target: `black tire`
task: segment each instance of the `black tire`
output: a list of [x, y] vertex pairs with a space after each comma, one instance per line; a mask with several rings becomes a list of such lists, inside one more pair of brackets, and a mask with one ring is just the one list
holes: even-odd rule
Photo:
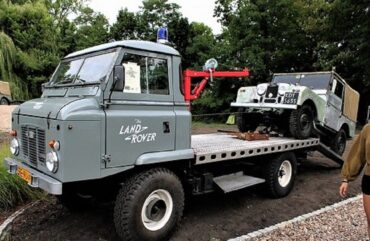
[[342, 129], [340, 129], [340, 130], [335, 136], [333, 140], [331, 145], [331, 149], [339, 155], [342, 156], [346, 148], [347, 137], [346, 132]]
[[[273, 198], [279, 198], [287, 196], [289, 194], [293, 187], [297, 171], [297, 164], [296, 157], [294, 153], [288, 152], [289, 153], [284, 153], [275, 159], [271, 160], [267, 164], [264, 168], [265, 175], [264, 176], [266, 181], [264, 185], [265, 187], [265, 191], [267, 195]], [[288, 169], [286, 169], [287, 165], [291, 167], [290, 173], [288, 173]]]
[[313, 126], [314, 116], [313, 112], [310, 106], [306, 105], [304, 105], [299, 108], [295, 110], [292, 110], [292, 111], [289, 118], [289, 129], [290, 133], [294, 138], [299, 139], [305, 139], [309, 138], [312, 134], [313, 130]]
[[252, 113], [250, 114], [244, 113], [244, 108], [239, 108], [236, 116], [236, 120], [237, 126], [240, 132], [247, 132], [249, 131], [254, 132], [258, 126], [259, 125], [259, 121], [256, 115]]
[[[167, 240], [175, 229], [182, 217], [184, 205], [184, 193], [182, 185], [179, 179], [174, 173], [167, 169], [161, 168], [156, 168], [135, 175], [124, 182], [122, 187], [117, 196], [114, 211], [114, 221], [117, 233], [123, 240], [136, 241], [142, 241]], [[170, 216], [166, 215], [168, 210], [165, 199], [154, 199], [148, 203], [147, 202], [152, 196], [159, 195], [158, 191], [163, 192], [164, 189], [171, 198], [173, 206]], [[149, 226], [150, 222], [159, 223], [168, 218], [168, 220], [161, 224], [165, 226], [159, 226], [153, 229]], [[149, 222], [147, 223], [144, 222], [144, 216]], [[148, 208], [144, 210], [144, 204]]]
[[0, 104], [1, 105], [9, 105], [10, 104], [9, 100], [4, 97], [2, 99], [1, 97]]

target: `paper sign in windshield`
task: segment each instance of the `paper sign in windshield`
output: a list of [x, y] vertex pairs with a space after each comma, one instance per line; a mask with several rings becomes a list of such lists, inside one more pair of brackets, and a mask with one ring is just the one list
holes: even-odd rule
[[140, 74], [140, 67], [137, 63], [127, 62], [129, 63], [124, 63], [123, 65], [125, 68], [125, 85], [124, 92], [127, 93], [141, 93]]

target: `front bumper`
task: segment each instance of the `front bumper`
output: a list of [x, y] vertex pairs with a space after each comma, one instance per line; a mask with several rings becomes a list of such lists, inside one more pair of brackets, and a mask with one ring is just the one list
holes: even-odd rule
[[232, 105], [230, 106], [235, 107], [242, 107], [255, 108], [259, 108], [264, 109], [266, 108], [271, 109], [269, 108], [278, 109], [297, 109], [297, 105], [282, 104], [270, 103], [242, 103], [234, 102], [230, 104]]
[[30, 172], [32, 177], [32, 181], [28, 185], [35, 188], [40, 188], [51, 194], [56, 195], [61, 195], [62, 193], [62, 183], [46, 175], [27, 166], [22, 164], [11, 158], [5, 158], [4, 162], [5, 166], [10, 174], [16, 174], [18, 166], [19, 166], [25, 169]]

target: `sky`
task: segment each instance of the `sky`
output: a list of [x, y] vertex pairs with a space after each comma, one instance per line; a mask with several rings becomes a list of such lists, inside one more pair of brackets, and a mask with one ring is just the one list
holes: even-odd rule
[[[213, 13], [215, 5], [215, 0], [169, 0], [169, 2], [176, 3], [181, 6], [180, 12], [182, 12], [183, 16], [188, 18], [190, 22], [194, 21], [203, 23], [207, 25], [213, 29], [214, 34], [217, 34], [221, 33], [221, 25], [217, 21], [217, 19], [213, 17]], [[134, 0], [91, 0], [86, 4], [96, 11], [103, 13], [108, 19], [111, 24], [115, 22], [119, 10], [127, 7], [129, 11], [135, 12], [139, 11], [139, 7], [142, 1]]]

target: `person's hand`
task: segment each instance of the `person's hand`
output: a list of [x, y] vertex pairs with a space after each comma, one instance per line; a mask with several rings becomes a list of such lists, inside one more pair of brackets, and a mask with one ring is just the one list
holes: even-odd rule
[[341, 184], [339, 189], [339, 193], [342, 198], [345, 198], [348, 194], [348, 187], [349, 189], [348, 184], [348, 182], [342, 182], [342, 184]]

